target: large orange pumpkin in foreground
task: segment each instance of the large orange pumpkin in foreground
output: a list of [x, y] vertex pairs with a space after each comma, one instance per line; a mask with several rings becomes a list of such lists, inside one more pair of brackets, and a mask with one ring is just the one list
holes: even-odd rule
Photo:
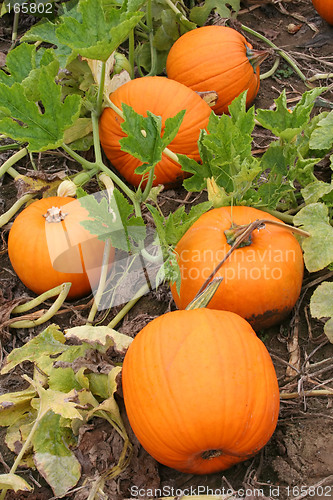
[[245, 320], [234, 313], [203, 308], [191, 310], [169, 312], [151, 321], [134, 339], [125, 356], [122, 374], [124, 400], [130, 424], [140, 443], [157, 461], [170, 467], [186, 473], [205, 474], [225, 469], [252, 456], [266, 444], [275, 430], [279, 409], [279, 392], [277, 379], [271, 359], [265, 346]]
[[190, 31], [181, 36], [172, 46], [167, 58], [166, 69], [168, 77], [180, 82], [196, 91], [214, 91], [218, 93], [218, 100], [212, 108], [217, 114], [228, 113], [228, 107], [235, 97], [247, 89], [247, 105], [251, 103], [256, 96], [260, 85], [260, 76], [259, 63], [268, 55], [266, 51], [257, 52], [252, 50], [252, 45], [237, 31], [228, 27], [214, 25], [201, 27]]
[[[303, 255], [299, 243], [290, 231], [267, 223], [264, 228], [253, 232], [251, 244], [235, 250], [214, 276], [222, 276], [224, 279], [207, 307], [217, 309], [232, 311], [247, 319], [256, 330], [268, 327], [283, 320], [293, 308], [300, 294], [303, 276]], [[229, 230], [233, 224], [245, 225], [259, 219], [266, 219], [281, 222], [270, 214], [250, 207], [238, 206], [216, 208], [204, 214], [194, 223], [177, 244], [175, 250], [181, 272], [181, 285], [179, 295], [174, 283], [171, 288], [174, 299], [178, 308], [184, 310], [232, 246], [228, 244], [224, 231]]]
[[[200, 160], [197, 143], [201, 129], [206, 129], [211, 111], [210, 106], [196, 93], [182, 84], [163, 77], [154, 76], [134, 79], [121, 86], [109, 96], [112, 101], [120, 110], [123, 102], [130, 105], [136, 112], [146, 117], [148, 111], [162, 117], [162, 135], [164, 130], [165, 120], [174, 116], [182, 110], [187, 110], [177, 135], [168, 147], [172, 152], [185, 154], [199, 162]], [[134, 186], [138, 186], [143, 176], [135, 174], [135, 169], [142, 164], [140, 160], [121, 150], [119, 140], [127, 135], [121, 129], [122, 118], [110, 108], [106, 108], [101, 115], [99, 127], [101, 145], [106, 155], [112, 164], [127, 181]], [[163, 153], [162, 159], [155, 167], [155, 177], [153, 185], [164, 184], [174, 184], [183, 179], [185, 174], [178, 163]]]
[[[8, 252], [11, 263], [20, 280], [31, 290], [38, 294], [42, 293], [65, 282], [72, 282], [67, 298], [76, 298], [89, 294], [92, 287], [98, 286], [105, 243], [84, 229], [80, 222], [88, 219], [88, 212], [80, 203], [80, 201], [70, 197], [49, 197], [34, 202], [27, 207], [17, 216], [9, 233], [8, 244]], [[114, 248], [110, 254], [110, 264], [114, 256]]]
[[320, 16], [328, 22], [328, 23], [333, 25], [333, 0], [312, 0], [313, 5], [316, 10]]

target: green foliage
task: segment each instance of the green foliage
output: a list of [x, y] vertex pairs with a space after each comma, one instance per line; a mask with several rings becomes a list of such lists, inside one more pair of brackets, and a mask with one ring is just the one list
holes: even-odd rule
[[58, 71], [58, 62], [40, 67], [36, 91], [28, 97], [35, 99], [36, 92], [43, 108], [41, 111], [40, 105], [26, 96], [24, 83], [15, 82], [10, 87], [0, 82], [0, 109], [2, 113], [0, 117], [0, 132], [7, 135], [13, 139], [23, 143], [27, 142], [29, 151], [33, 152], [55, 149], [63, 143], [65, 130], [71, 126], [79, 115], [80, 107], [80, 97], [76, 95], [68, 96], [62, 103], [60, 86], [54, 81]]
[[142, 9], [146, 16], [146, 23], [137, 25], [135, 29], [136, 38], [135, 55], [135, 59], [139, 68], [143, 68], [146, 73], [153, 74], [160, 74], [164, 71], [167, 56], [170, 49], [174, 42], [183, 34], [188, 31], [196, 28], [196, 24], [190, 21], [186, 16], [186, 9], [182, 1], [176, 3], [172, 2], [175, 6], [172, 10], [164, 0], [154, 0], [150, 6], [144, 5]]
[[206, 0], [203, 5], [192, 7], [190, 14], [190, 19], [200, 26], [203, 26], [206, 22], [212, 10], [217, 14], [223, 18], [227, 18], [234, 17], [234, 14], [237, 13], [240, 8], [240, 0]]
[[174, 247], [185, 233], [196, 220], [212, 206], [211, 202], [203, 202], [203, 203], [193, 206], [187, 214], [183, 205], [172, 213], [165, 217], [160, 213], [158, 209], [151, 205], [147, 204], [149, 210], [153, 217], [160, 245], [162, 249], [164, 264], [157, 277], [157, 283], [165, 280], [169, 282], [176, 282], [178, 290], [180, 286], [180, 272], [174, 251]]
[[258, 109], [256, 116], [258, 121], [267, 129], [271, 130], [273, 134], [281, 138], [282, 140], [291, 141], [303, 130], [304, 126], [309, 120], [315, 99], [323, 92], [323, 88], [316, 88], [304, 93], [301, 99], [290, 113], [288, 109], [285, 90], [275, 101], [276, 105], [276, 110], [270, 110]]
[[129, 153], [143, 162], [143, 165], [136, 169], [136, 174], [144, 174], [153, 168], [162, 158], [163, 151], [176, 136], [182, 121], [185, 114], [185, 110], [179, 112], [176, 116], [166, 119], [164, 129], [163, 136], [161, 136], [162, 130], [162, 120], [161, 116], [157, 116], [147, 110], [147, 118], [135, 112], [129, 105], [123, 103], [122, 108], [125, 120], [121, 125], [122, 129], [128, 136], [120, 140], [121, 149]]
[[317, 127], [313, 132], [310, 139], [310, 147], [313, 149], [320, 149], [325, 150], [329, 149], [333, 147], [333, 110], [328, 115], [324, 117], [318, 122]]
[[71, 1], [62, 4], [62, 13], [54, 22], [44, 19], [38, 24], [34, 26], [24, 35], [23, 40], [32, 41], [43, 41], [56, 46], [56, 52], [61, 68], [65, 68], [78, 54], [84, 57], [106, 61], [112, 52], [116, 50], [121, 43], [125, 41], [129, 33], [136, 25], [143, 16], [143, 12], [137, 12], [137, 2], [123, 2], [121, 7], [111, 6], [102, 0], [79, 0], [79, 2]]
[[82, 221], [83, 227], [103, 241], [110, 238], [111, 243], [114, 247], [130, 253], [135, 253], [138, 249], [139, 243], [143, 241], [146, 233], [145, 226], [143, 219], [134, 215], [134, 207], [124, 196], [119, 190], [115, 188], [109, 201], [104, 195], [99, 201], [93, 195], [80, 198], [81, 205], [86, 208], [89, 214], [89, 220]]
[[129, 33], [135, 26], [143, 16], [142, 12], [128, 10], [126, 1], [121, 8], [113, 8], [105, 9], [103, 0], [80, 0], [74, 17], [73, 15], [64, 17], [61, 24], [56, 29], [56, 34], [58, 39], [63, 45], [67, 45], [72, 49], [75, 56], [79, 54], [84, 57], [106, 61], [109, 57], [128, 36]]
[[[183, 170], [192, 174], [183, 184], [188, 191], [200, 191], [208, 186], [209, 195], [215, 206], [234, 204], [246, 204], [261, 208], [285, 210], [298, 207], [298, 196], [304, 194], [306, 203], [311, 203], [332, 192], [329, 183], [318, 184], [314, 171], [316, 165], [330, 150], [330, 126], [331, 114], [324, 113], [311, 119], [310, 115], [316, 98], [324, 89], [314, 89], [305, 93], [292, 112], [288, 111], [285, 93], [276, 100], [276, 111], [258, 109], [255, 114], [253, 107], [246, 111], [245, 94], [241, 95], [233, 101], [229, 108], [230, 115], [217, 116], [212, 112], [207, 130], [201, 132], [198, 144], [202, 164], [181, 155], [179, 159]], [[253, 132], [256, 117], [262, 126], [276, 134], [278, 139], [271, 142], [266, 152], [259, 158], [252, 155]], [[296, 188], [300, 184], [303, 188], [299, 194]], [[326, 140], [319, 138], [319, 131]], [[214, 191], [210, 185], [213, 179]], [[323, 135], [322, 130], [327, 131]]]

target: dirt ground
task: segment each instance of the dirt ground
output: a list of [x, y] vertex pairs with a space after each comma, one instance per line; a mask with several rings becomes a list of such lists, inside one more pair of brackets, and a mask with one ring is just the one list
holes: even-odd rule
[[[320, 499], [333, 498], [333, 425], [332, 396], [314, 397], [301, 395], [315, 387], [332, 388], [333, 372], [332, 364], [333, 356], [332, 346], [323, 333], [323, 322], [309, 319], [308, 306], [314, 285], [324, 279], [332, 279], [333, 273], [324, 272], [305, 276], [301, 297], [292, 314], [282, 325], [271, 329], [261, 335], [273, 359], [282, 392], [299, 392], [299, 396], [281, 400], [281, 407], [277, 429], [266, 447], [255, 457], [226, 471], [206, 476], [196, 476], [180, 473], [160, 465], [141, 448], [130, 429], [123, 408], [121, 394], [117, 398], [134, 447], [133, 457], [127, 469], [114, 480], [107, 482], [103, 499], [148, 498], [164, 496], [181, 499], [181, 491], [190, 494], [236, 494], [249, 500], [257, 498], [278, 499]], [[309, 0], [286, 2], [247, 1], [238, 18], [241, 23], [258, 31], [292, 56], [307, 77], [320, 73], [333, 72], [333, 28], [319, 17]], [[97, 419], [85, 433], [81, 440], [76, 453], [82, 465], [82, 479], [76, 489], [64, 498], [74, 500], [86, 500], [90, 480], [116, 463], [122, 450], [122, 441], [105, 421]], [[175, 307], [167, 285], [143, 297], [126, 316], [117, 330], [133, 336], [151, 319]], [[307, 88], [286, 63], [281, 62], [275, 75], [262, 81], [258, 95], [254, 103], [256, 107], [269, 108], [284, 88], [291, 106]], [[6, 244], [10, 223], [1, 230], [0, 251], [0, 308], [7, 301], [23, 295], [32, 296], [15, 275], [8, 260]], [[22, 470], [22, 476], [34, 486], [34, 493], [26, 494], [9, 493], [5, 499], [49, 500], [54, 498], [51, 490], [39, 474], [30, 470]], [[4, 327], [0, 333], [2, 358], [45, 328], [44, 324], [37, 329], [13, 330]], [[72, 304], [52, 319], [63, 328], [83, 324], [89, 311], [89, 298]], [[193, 194], [185, 200], [186, 192], [181, 188], [161, 192], [161, 207], [166, 215], [185, 202], [188, 207], [205, 199], [206, 194]], [[75, 172], [75, 164], [59, 152], [41, 154], [37, 159], [38, 167], [48, 172], [64, 171], [69, 174]], [[10, 177], [0, 178], [0, 215], [12, 205], [17, 192]], [[19, 367], [15, 372], [0, 378], [1, 393], [21, 389], [23, 368]], [[0, 18], [0, 51], [5, 54], [8, 49], [11, 35], [11, 19]], [[4, 429], [0, 429], [0, 474], [6, 472], [13, 461], [13, 455], [3, 443]], [[299, 348], [298, 373], [290, 376], [289, 360], [295, 348]], [[256, 149], [264, 148], [268, 137], [259, 129], [254, 134]], [[322, 96], [333, 105], [332, 79], [321, 80], [322, 85], [332, 87]], [[32, 169], [30, 161], [24, 158], [16, 167], [22, 174]], [[112, 309], [106, 318], [103, 310], [97, 320], [107, 325], [117, 311]], [[266, 48], [262, 42], [244, 33], [247, 39], [258, 49]], [[262, 64], [262, 73], [269, 70], [274, 61], [273, 55]], [[2, 153], [1, 158], [3, 162], [12, 153]]]

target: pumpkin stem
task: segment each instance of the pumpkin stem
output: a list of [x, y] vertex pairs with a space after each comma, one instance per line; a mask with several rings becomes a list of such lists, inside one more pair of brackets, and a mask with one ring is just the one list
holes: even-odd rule
[[308, 232], [281, 222], [267, 219], [262, 219], [260, 220], [256, 220], [250, 223], [251, 224], [237, 226], [233, 224], [230, 229], [225, 231], [226, 238], [231, 247], [224, 257], [215, 268], [200, 288], [192, 302], [194, 302], [207, 287], [215, 275], [236, 248], [243, 246], [247, 246], [251, 244], [251, 238], [252, 232], [256, 229], [260, 230], [264, 228], [266, 224], [273, 224], [305, 237], [311, 236]]
[[[224, 231], [226, 238], [227, 242], [231, 247], [235, 243], [238, 238], [244, 235], [244, 238], [242, 238], [238, 246], [239, 249], [246, 246], [250, 246], [252, 242], [252, 232], [245, 232], [249, 225], [239, 225], [232, 223], [231, 227]], [[257, 227], [258, 231], [266, 226], [262, 224]]]
[[49, 208], [45, 214], [43, 216], [48, 223], [58, 223], [64, 220], [68, 213], [62, 211], [62, 208], [56, 207], [52, 206], [54, 207]]
[[270, 55], [270, 51], [268, 50], [258, 50], [252, 49], [247, 46], [246, 47], [246, 54], [249, 61], [253, 68], [254, 72], [255, 72], [258, 66]]
[[212, 450], [207, 450], [202, 453], [201, 456], [204, 460], [210, 460], [214, 458], [216, 458], [222, 455], [223, 454], [222, 450], [218, 449], [210, 449]]
[[214, 90], [210, 90], [212, 91], [194, 91], [211, 107], [213, 107], [216, 103], [218, 99], [218, 95], [216, 91]]

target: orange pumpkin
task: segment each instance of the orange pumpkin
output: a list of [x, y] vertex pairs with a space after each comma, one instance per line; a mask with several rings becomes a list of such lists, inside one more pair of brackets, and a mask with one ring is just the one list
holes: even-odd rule
[[279, 388], [273, 364], [265, 346], [245, 320], [234, 313], [203, 308], [191, 310], [169, 312], [151, 321], [134, 339], [125, 356], [122, 373], [123, 394], [127, 414], [132, 428], [143, 447], [158, 461], [170, 467], [186, 473], [204, 474], [226, 469], [237, 463], [247, 459], [256, 453], [268, 442], [276, 427], [279, 409]]
[[251, 103], [258, 93], [260, 82], [260, 77], [259, 63], [268, 55], [267, 51], [258, 52], [252, 51], [252, 45], [238, 32], [232, 28], [214, 25], [201, 27], [188, 32], [181, 36], [172, 46], [167, 58], [166, 69], [168, 77], [182, 83], [196, 91], [215, 91], [218, 95], [218, 100], [212, 108], [217, 114], [226, 113], [232, 100], [247, 89], [247, 105]]
[[333, 25], [333, 0], [312, 0], [313, 5], [316, 10], [320, 16], [330, 24]]
[[[200, 130], [206, 128], [211, 111], [209, 105], [194, 92], [185, 86], [179, 83], [164, 77], [153, 76], [135, 79], [123, 85], [109, 96], [112, 101], [120, 110], [122, 103], [128, 104], [138, 113], [146, 117], [148, 111], [162, 117], [162, 135], [164, 130], [165, 120], [174, 116], [183, 109], [187, 110], [177, 135], [168, 147], [172, 152], [185, 154], [199, 162], [200, 158], [197, 145]], [[138, 186], [143, 176], [135, 174], [135, 169], [142, 164], [140, 160], [121, 150], [119, 140], [127, 135], [121, 129], [122, 118], [110, 108], [106, 108], [103, 112], [100, 119], [99, 128], [101, 145], [107, 157], [120, 174], [133, 186]], [[155, 167], [155, 177], [153, 185], [164, 184], [174, 184], [183, 179], [185, 174], [181, 169], [180, 165], [163, 153], [162, 159]]]
[[[81, 221], [88, 219], [88, 213], [78, 200], [70, 197], [49, 197], [34, 202], [24, 209], [16, 218], [9, 233], [8, 244], [8, 252], [11, 263], [20, 280], [31, 290], [38, 294], [42, 293], [65, 282], [72, 282], [68, 298], [76, 298], [89, 294], [92, 288], [98, 285], [105, 243], [90, 233], [81, 225]], [[110, 255], [110, 263], [114, 256], [114, 248]]]
[[[256, 330], [269, 327], [283, 320], [295, 305], [300, 293], [303, 276], [303, 259], [301, 247], [296, 239], [289, 230], [266, 223], [265, 228], [252, 232], [252, 244], [235, 250], [214, 276], [222, 276], [224, 279], [207, 307], [217, 309], [232, 311], [247, 319]], [[177, 244], [175, 250], [181, 272], [181, 285], [179, 295], [174, 284], [170, 287], [178, 309], [184, 309], [195, 296], [201, 287], [231, 247], [228, 243], [224, 231], [230, 229], [232, 224], [244, 225], [259, 219], [279, 220], [269, 214], [253, 208], [242, 206], [216, 208], [204, 214], [194, 223]]]

